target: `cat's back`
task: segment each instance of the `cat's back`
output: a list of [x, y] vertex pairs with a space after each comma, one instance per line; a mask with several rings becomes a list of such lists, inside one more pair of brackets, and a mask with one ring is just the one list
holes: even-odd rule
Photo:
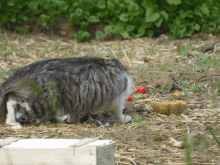
[[78, 57], [74, 58], [57, 58], [42, 60], [33, 63], [29, 65], [22, 68], [20, 68], [14, 71], [13, 74], [18, 76], [19, 77], [26, 76], [24, 75], [31, 74], [38, 74], [38, 75], [42, 73], [45, 74], [55, 72], [53, 73], [62, 72], [66, 72], [70, 71], [78, 73], [88, 71], [112, 70], [125, 71], [126, 71], [121, 62], [115, 59], [106, 59], [95, 57]]

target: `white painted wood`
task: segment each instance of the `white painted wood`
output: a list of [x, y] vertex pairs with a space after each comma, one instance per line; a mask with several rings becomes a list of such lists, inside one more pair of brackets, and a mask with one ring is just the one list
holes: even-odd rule
[[[111, 140], [106, 140], [88, 139], [88, 138], [83, 140], [75, 139], [22, 139], [0, 148], [0, 164], [3, 165], [13, 164], [14, 165], [52, 165], [110, 165], [114, 165], [115, 143]], [[3, 139], [0, 139], [0, 143]]]

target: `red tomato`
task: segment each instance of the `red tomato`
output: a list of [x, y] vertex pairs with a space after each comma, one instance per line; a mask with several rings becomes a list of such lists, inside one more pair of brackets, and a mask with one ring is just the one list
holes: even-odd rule
[[130, 96], [128, 96], [127, 100], [130, 101], [132, 101], [132, 97]]
[[146, 93], [147, 90], [145, 90], [147, 89], [142, 86], [139, 86], [137, 89], [137, 93], [144, 93], [142, 94]]

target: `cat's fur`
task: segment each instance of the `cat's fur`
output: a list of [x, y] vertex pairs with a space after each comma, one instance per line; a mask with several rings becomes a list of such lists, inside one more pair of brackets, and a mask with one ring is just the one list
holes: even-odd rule
[[19, 112], [24, 116], [32, 120], [39, 119], [46, 121], [50, 120], [61, 114], [69, 114], [68, 121], [70, 123], [75, 123], [79, 122], [79, 116], [84, 112], [92, 113], [97, 111], [103, 109], [111, 113], [114, 118], [118, 119], [121, 123], [126, 122], [131, 120], [131, 116], [123, 116], [123, 112], [125, 101], [130, 91], [131, 85], [131, 80], [126, 70], [123, 66], [121, 62], [115, 59], [107, 59], [92, 57], [80, 57], [78, 58], [60, 58], [48, 59], [35, 62], [25, 67], [15, 70], [5, 82], [0, 87], [0, 111], [6, 110], [7, 113], [6, 118], [6, 124], [12, 125], [16, 128], [20, 128], [20, 124], [16, 122], [15, 113]]

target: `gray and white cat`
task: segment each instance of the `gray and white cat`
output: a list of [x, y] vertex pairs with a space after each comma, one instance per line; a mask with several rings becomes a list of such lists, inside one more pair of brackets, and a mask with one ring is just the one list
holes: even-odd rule
[[62, 114], [68, 114], [68, 123], [77, 123], [81, 114], [86, 113], [93, 113], [103, 109], [111, 113], [111, 115], [121, 123], [131, 121], [131, 116], [124, 116], [123, 111], [126, 99], [131, 89], [131, 80], [127, 71], [124, 67], [121, 62], [115, 59], [107, 59], [92, 57], [80, 57], [76, 58], [57, 58], [38, 61], [19, 69], [13, 71], [9, 78], [0, 86], [0, 111], [6, 111], [6, 124], [12, 125], [15, 128], [21, 128], [20, 124], [16, 120], [15, 114], [18, 112], [23, 116], [31, 120], [35, 120], [39, 119], [43, 121], [48, 121]]

